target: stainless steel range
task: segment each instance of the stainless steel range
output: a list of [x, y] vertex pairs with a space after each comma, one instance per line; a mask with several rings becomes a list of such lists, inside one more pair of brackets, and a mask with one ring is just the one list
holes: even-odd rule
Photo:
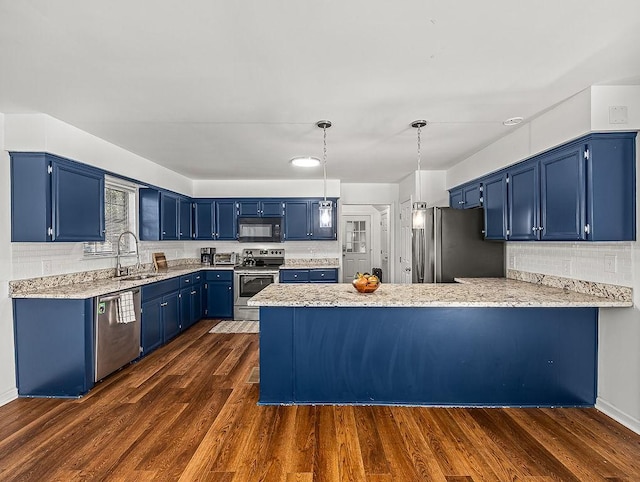
[[234, 267], [234, 291], [235, 295], [234, 308], [234, 320], [259, 320], [259, 308], [246, 306], [248, 300], [271, 283], [278, 283], [280, 266], [284, 263], [285, 253], [284, 249], [243, 249], [242, 254], [242, 263]]

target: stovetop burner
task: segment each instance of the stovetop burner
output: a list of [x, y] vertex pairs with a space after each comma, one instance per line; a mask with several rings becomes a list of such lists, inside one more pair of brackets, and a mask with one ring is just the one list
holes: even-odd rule
[[272, 270], [278, 270], [281, 265], [284, 264], [284, 249], [243, 249], [242, 254], [242, 263], [235, 267], [236, 270], [254, 270], [259, 271]]

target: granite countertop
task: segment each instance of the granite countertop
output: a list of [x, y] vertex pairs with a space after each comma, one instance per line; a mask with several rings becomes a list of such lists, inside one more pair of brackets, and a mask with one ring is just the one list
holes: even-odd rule
[[626, 307], [633, 306], [632, 301], [623, 301], [580, 293], [573, 291], [504, 278], [484, 278], [480, 279], [461, 279], [459, 283], [435, 284], [382, 284], [376, 292], [368, 294], [358, 293], [351, 284], [274, 284], [267, 287], [248, 301], [248, 306], [333, 307], [350, 307], [359, 306], [382, 307]]
[[119, 278], [111, 278], [81, 282], [59, 286], [38, 286], [31, 288], [25, 287], [10, 294], [11, 298], [35, 298], [58, 299], [85, 299], [119, 291], [127, 290], [148, 284], [205, 270], [233, 270], [233, 266], [212, 266], [190, 265], [170, 268], [166, 271], [156, 273], [152, 272], [150, 277], [140, 280], [123, 280], [126, 276]]

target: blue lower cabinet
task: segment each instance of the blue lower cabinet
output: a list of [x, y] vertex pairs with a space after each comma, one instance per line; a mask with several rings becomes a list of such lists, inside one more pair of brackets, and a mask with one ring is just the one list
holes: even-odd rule
[[193, 291], [191, 287], [181, 289], [179, 293], [180, 303], [180, 329], [182, 330], [186, 329], [191, 326], [192, 322], [193, 302], [191, 292]]
[[232, 282], [208, 282], [206, 283], [207, 305], [207, 318], [233, 318], [233, 289]]
[[312, 283], [338, 283], [337, 274], [337, 269], [309, 269], [309, 281]]
[[163, 324], [163, 342], [165, 343], [177, 335], [180, 331], [181, 326], [180, 323], [180, 315], [179, 292], [174, 292], [164, 296], [161, 303]]
[[209, 318], [233, 318], [234, 293], [233, 290], [233, 278], [234, 274], [233, 270], [209, 270], [205, 272], [205, 281], [203, 298], [205, 301], [205, 315]]
[[173, 278], [168, 280], [157, 282], [142, 287], [142, 302], [141, 333], [142, 355], [146, 355], [172, 338], [180, 332], [180, 300], [179, 296], [180, 278]]
[[20, 396], [67, 397], [78, 397], [89, 391], [93, 386], [94, 372], [93, 363], [94, 331], [94, 312], [93, 299], [76, 300], [70, 299], [13, 299], [17, 389]]
[[162, 316], [161, 299], [156, 299], [149, 301], [141, 303], [142, 312], [141, 317], [141, 335], [142, 355], [146, 355], [162, 345], [163, 341]]
[[280, 283], [309, 283], [309, 269], [286, 269], [284, 270], [280, 270], [279, 277]]
[[333, 268], [323, 269], [312, 269], [280, 269], [279, 278], [280, 283], [338, 283], [338, 270]]

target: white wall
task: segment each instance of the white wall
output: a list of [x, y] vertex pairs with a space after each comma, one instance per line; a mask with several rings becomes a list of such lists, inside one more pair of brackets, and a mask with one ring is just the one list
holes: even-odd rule
[[188, 178], [66, 123], [45, 114], [13, 114], [5, 116], [5, 151], [21, 151], [48, 152], [101, 168], [105, 170], [190, 196], [193, 190], [192, 181]]
[[516, 162], [533, 156], [539, 153], [582, 135], [590, 131], [590, 111], [591, 101], [590, 90], [587, 89], [532, 120], [520, 126], [494, 143], [480, 150], [457, 164], [447, 171], [446, 183], [447, 189], [500, 169]]
[[4, 149], [4, 132], [5, 116], [0, 113], [0, 255], [0, 406], [17, 396], [15, 374], [13, 333], [12, 310], [11, 301], [8, 295], [8, 283], [12, 278], [12, 267], [11, 256], [12, 248], [10, 240], [10, 173], [8, 153]]
[[[508, 242], [507, 247], [507, 265], [518, 270], [634, 287], [634, 307], [622, 309], [601, 309], [599, 319], [598, 396], [596, 407], [640, 434], [640, 242], [598, 243], [544, 243], [540, 242], [522, 243]], [[459, 163], [447, 172], [447, 184], [449, 188], [504, 167], [592, 131], [629, 130], [640, 130], [640, 86], [595, 86], [574, 96]], [[626, 125], [609, 125], [609, 106], [628, 105], [629, 121]], [[605, 266], [605, 258], [615, 257], [615, 272], [611, 273]], [[638, 158], [635, 165], [640, 165], [640, 142], [636, 142]], [[637, 212], [640, 212], [640, 203], [637, 195]]]
[[[193, 197], [322, 197], [324, 192], [323, 179], [301, 180], [252, 180], [193, 180]], [[327, 197], [340, 197], [340, 180], [327, 179]]]

